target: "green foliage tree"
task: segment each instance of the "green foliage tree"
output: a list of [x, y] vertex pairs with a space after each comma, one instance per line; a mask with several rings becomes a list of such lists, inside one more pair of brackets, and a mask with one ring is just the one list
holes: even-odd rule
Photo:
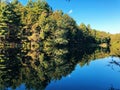
[[15, 41], [16, 42], [18, 38], [16, 37], [18, 37], [18, 33], [20, 29], [19, 27], [20, 25], [20, 16], [21, 15], [17, 14], [18, 13], [14, 11], [15, 7], [14, 8], [14, 4], [8, 3], [7, 4], [3, 3], [6, 5], [2, 5], [1, 9], [0, 18], [0, 25], [1, 23], [0, 30], [1, 28], [0, 33], [6, 35], [8, 41], [10, 42]]

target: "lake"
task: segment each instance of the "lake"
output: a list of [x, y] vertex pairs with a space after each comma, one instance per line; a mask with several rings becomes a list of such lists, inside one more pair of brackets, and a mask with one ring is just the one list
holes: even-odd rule
[[90, 62], [90, 64], [88, 65], [86, 65], [82, 67], [81, 68], [79, 64], [76, 65], [75, 70], [71, 71], [73, 72], [71, 73], [65, 77], [61, 77], [63, 78], [60, 80], [55, 80], [51, 81], [51, 83], [47, 86], [46, 90], [108, 90], [111, 88], [109, 87], [120, 88], [120, 66], [118, 66], [114, 64], [110, 64], [113, 58], [116, 62], [117, 60], [120, 64], [120, 58], [112, 57], [114, 58], [108, 57], [107, 58], [97, 59], [94, 61]]
[[9, 48], [5, 49], [1, 49], [1, 56], [0, 54], [1, 61], [0, 66], [1, 70], [0, 75], [0, 82], [1, 82], [0, 86], [0, 90], [13, 90], [11, 89], [20, 90], [120, 90], [120, 57], [118, 57], [118, 52], [116, 56], [114, 55], [110, 55], [112, 51], [105, 49], [93, 49], [75, 50], [77, 49], [71, 50], [66, 49], [68, 48], [56, 49], [49, 52], [28, 51], [23, 51], [20, 49], [12, 48]]

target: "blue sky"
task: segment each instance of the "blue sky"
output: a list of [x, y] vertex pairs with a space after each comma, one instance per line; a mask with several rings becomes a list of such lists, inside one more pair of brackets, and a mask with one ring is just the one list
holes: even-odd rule
[[[120, 33], [120, 0], [71, 0], [70, 2], [66, 0], [46, 0], [50, 6], [51, 6], [54, 11], [57, 10], [61, 10], [65, 13], [69, 14], [77, 23], [78, 25], [83, 22], [83, 23], [88, 24], [90, 24], [92, 28], [99, 30], [100, 30], [112, 33]], [[24, 2], [28, 0], [19, 0], [23, 3], [26, 3]]]

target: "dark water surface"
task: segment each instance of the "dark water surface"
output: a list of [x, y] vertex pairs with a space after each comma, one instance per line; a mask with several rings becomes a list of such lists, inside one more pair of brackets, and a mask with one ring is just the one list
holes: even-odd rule
[[1, 49], [0, 60], [0, 90], [14, 90], [12, 89], [19, 90], [120, 90], [120, 59], [119, 54], [118, 52], [116, 56], [115, 53], [113, 57], [113, 55], [110, 55], [114, 53], [109, 50], [103, 49], [76, 49], [78, 50], [74, 49], [71, 50], [66, 48], [58, 49], [55, 48], [49, 51], [44, 52], [36, 50], [23, 50], [19, 48], [9, 48], [5, 49]]

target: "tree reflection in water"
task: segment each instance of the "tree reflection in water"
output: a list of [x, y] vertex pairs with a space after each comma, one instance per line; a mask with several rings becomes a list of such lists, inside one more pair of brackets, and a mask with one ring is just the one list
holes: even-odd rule
[[114, 87], [113, 86], [112, 84], [111, 87], [107, 90], [120, 90], [120, 89], [118, 89]]
[[[111, 67], [111, 69], [115, 71], [117, 69], [119, 69], [119, 70], [116, 71], [120, 72], [120, 66], [120, 61], [114, 59], [114, 56], [111, 56], [111, 60], [107, 66]], [[117, 68], [115, 68], [116, 66]], [[117, 57], [116, 56], [116, 58], [117, 58]], [[119, 67], [119, 68], [118, 68], [118, 67]]]
[[[45, 50], [32, 49], [16, 48], [7, 48], [1, 49], [0, 60], [0, 71], [1, 69], [0, 76], [0, 89], [3, 90], [9, 87], [15, 89], [22, 84], [25, 84], [26, 89], [44, 90], [51, 80], [59, 80], [64, 76], [66, 76], [70, 74], [75, 68], [76, 64], [80, 63], [80, 66], [84, 66], [85, 64], [89, 65], [89, 63], [91, 60], [95, 60], [95, 59], [104, 57], [109, 56], [110, 52], [109, 52], [108, 53], [106, 49], [96, 48], [82, 48], [84, 47], [74, 48], [69, 47], [63, 48], [60, 47], [58, 48], [53, 47], [49, 47]], [[109, 64], [114, 64], [119, 66], [119, 63], [115, 62], [117, 61], [111, 60], [113, 61]], [[110, 90], [112, 90], [111, 88]]]

